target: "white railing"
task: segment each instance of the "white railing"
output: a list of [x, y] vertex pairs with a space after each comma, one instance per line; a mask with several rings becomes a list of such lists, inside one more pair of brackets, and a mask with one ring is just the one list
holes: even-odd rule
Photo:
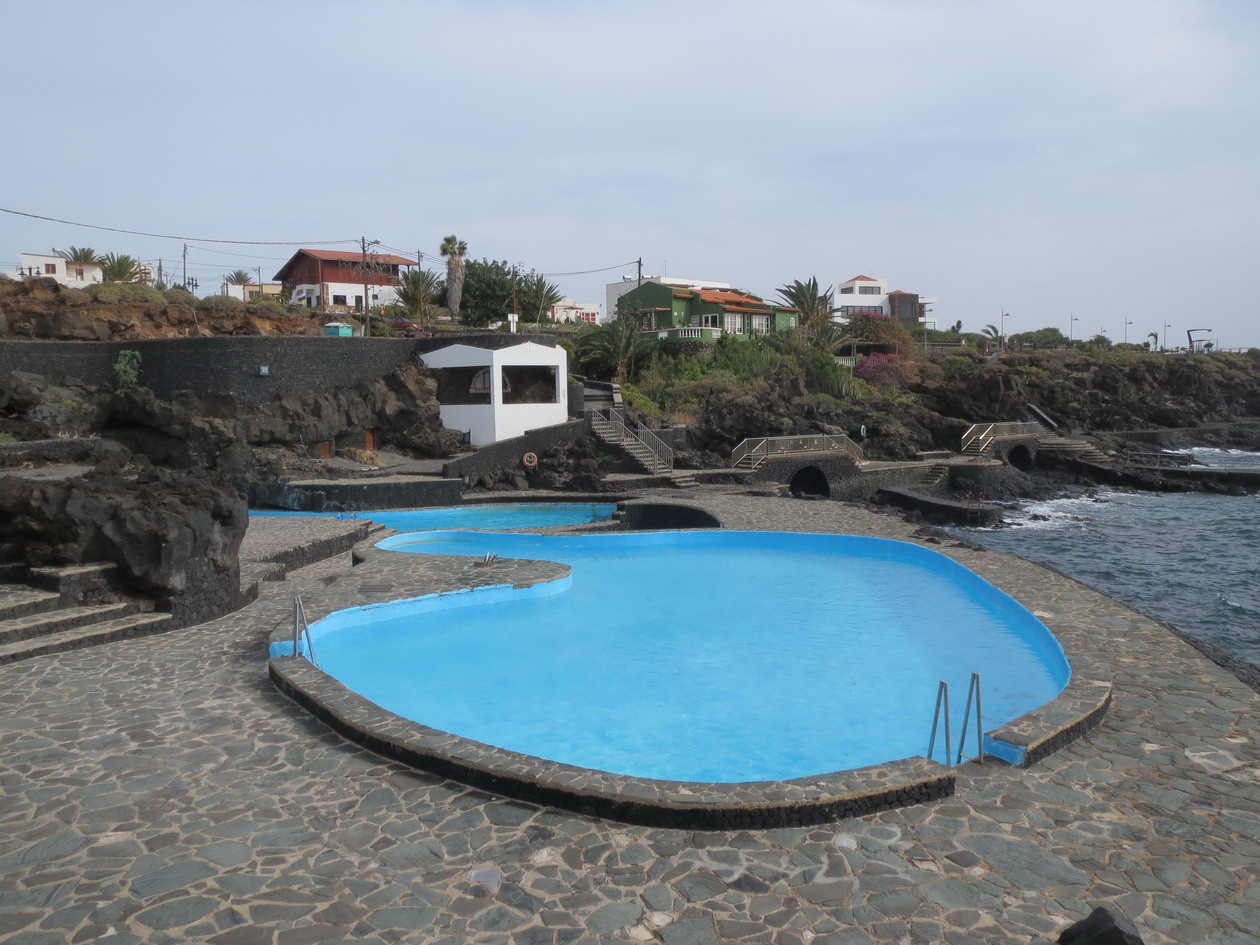
[[846, 435], [810, 435], [745, 439], [732, 452], [730, 466], [754, 469], [771, 456], [830, 451], [842, 451], [858, 462], [863, 460], [863, 450]]
[[637, 425], [633, 429], [623, 414], [613, 408], [590, 408], [586, 413], [592, 421], [608, 425], [610, 435], [621, 444], [637, 444], [645, 448], [650, 454], [648, 464], [653, 473], [673, 470], [673, 449], [649, 430]]
[[1021, 436], [1036, 436], [1041, 430], [1040, 424], [1033, 422], [1000, 422], [985, 424], [973, 424], [963, 435], [961, 441], [961, 451], [965, 453], [974, 441], [978, 452], [983, 453], [992, 441], [998, 437]]

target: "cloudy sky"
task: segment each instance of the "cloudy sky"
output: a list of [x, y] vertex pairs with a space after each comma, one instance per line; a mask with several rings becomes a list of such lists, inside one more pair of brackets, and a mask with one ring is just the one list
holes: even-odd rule
[[173, 262], [188, 242], [188, 272], [206, 293], [231, 269], [260, 267], [269, 278], [296, 246], [215, 244], [208, 239], [311, 243], [368, 237], [396, 250], [434, 254], [448, 232], [467, 241], [472, 257], [502, 259], [556, 275], [564, 292], [592, 302], [639, 257], [646, 272], [726, 281], [769, 298], [785, 282], [816, 276], [826, 286], [863, 273], [938, 299], [932, 317], [976, 331], [1008, 312], [1007, 332], [1054, 326], [1081, 338], [1104, 330], [1115, 341], [1166, 331], [1171, 346], [1190, 328], [1211, 328], [1221, 346], [1260, 345], [1256, 284], [1260, 204], [1260, 4], [1250, 0], [814, 0], [602, 3], [576, 0], [469, 0], [463, 3], [288, 0], [186, 4], [70, 2], [56, 8], [8, 5], [1, 68], [7, 115], [0, 155], [0, 207], [63, 220], [176, 237], [159, 239], [68, 226], [0, 212], [0, 270], [15, 267], [19, 253], [75, 245]]

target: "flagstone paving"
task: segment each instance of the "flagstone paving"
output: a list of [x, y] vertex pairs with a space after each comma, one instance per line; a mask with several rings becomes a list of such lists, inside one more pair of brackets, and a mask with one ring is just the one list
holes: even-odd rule
[[[467, 563], [418, 563], [411, 587], [353, 573], [344, 554], [262, 586], [259, 601], [236, 614], [183, 631], [0, 666], [0, 941], [14, 945], [165, 943], [467, 942], [512, 945], [634, 941], [686, 945], [726, 942], [831, 945], [1046, 942], [1096, 905], [1113, 905], [1136, 922], [1148, 943], [1254, 944], [1260, 923], [1260, 766], [1253, 736], [1260, 698], [1157, 623], [1066, 578], [1011, 557], [953, 546], [948, 540], [936, 546], [1047, 616], [1048, 623], [1094, 637], [1115, 673], [1115, 701], [1099, 728], [1028, 769], [963, 765], [953, 798], [819, 827], [725, 834], [633, 827], [509, 801], [391, 763], [341, 738], [278, 693], [266, 677], [265, 640], [291, 619], [292, 595], [299, 591], [317, 608], [396, 597], [483, 578]], [[839, 531], [913, 540], [911, 525], [847, 505], [723, 494], [703, 489], [657, 497], [705, 507], [728, 527]]]

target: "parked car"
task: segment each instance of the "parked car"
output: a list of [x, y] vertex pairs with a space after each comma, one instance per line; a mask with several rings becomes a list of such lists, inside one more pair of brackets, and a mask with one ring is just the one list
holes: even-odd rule
[[398, 320], [390, 322], [390, 328], [393, 330], [418, 330], [422, 327], [420, 324], [404, 320]]

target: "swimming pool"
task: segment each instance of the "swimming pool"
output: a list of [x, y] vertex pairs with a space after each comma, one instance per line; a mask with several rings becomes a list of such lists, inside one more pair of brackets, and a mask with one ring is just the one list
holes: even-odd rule
[[320, 668], [379, 706], [429, 727], [532, 757], [638, 778], [727, 783], [788, 780], [924, 754], [938, 680], [946, 679], [955, 690], [958, 715], [971, 671], [983, 676], [986, 731], [1050, 701], [1069, 681], [1068, 663], [1051, 633], [1017, 602], [943, 555], [902, 542], [836, 535], [709, 531], [556, 536], [463, 532], [400, 534], [379, 544], [394, 551], [559, 561], [573, 566], [572, 578], [523, 590], [505, 588], [339, 612], [311, 627]]
[[294, 516], [368, 519], [401, 532], [458, 529], [522, 529], [586, 524], [611, 520], [617, 508], [616, 504], [606, 503], [490, 503], [464, 506], [382, 510], [346, 513], [251, 510], [250, 516]]

